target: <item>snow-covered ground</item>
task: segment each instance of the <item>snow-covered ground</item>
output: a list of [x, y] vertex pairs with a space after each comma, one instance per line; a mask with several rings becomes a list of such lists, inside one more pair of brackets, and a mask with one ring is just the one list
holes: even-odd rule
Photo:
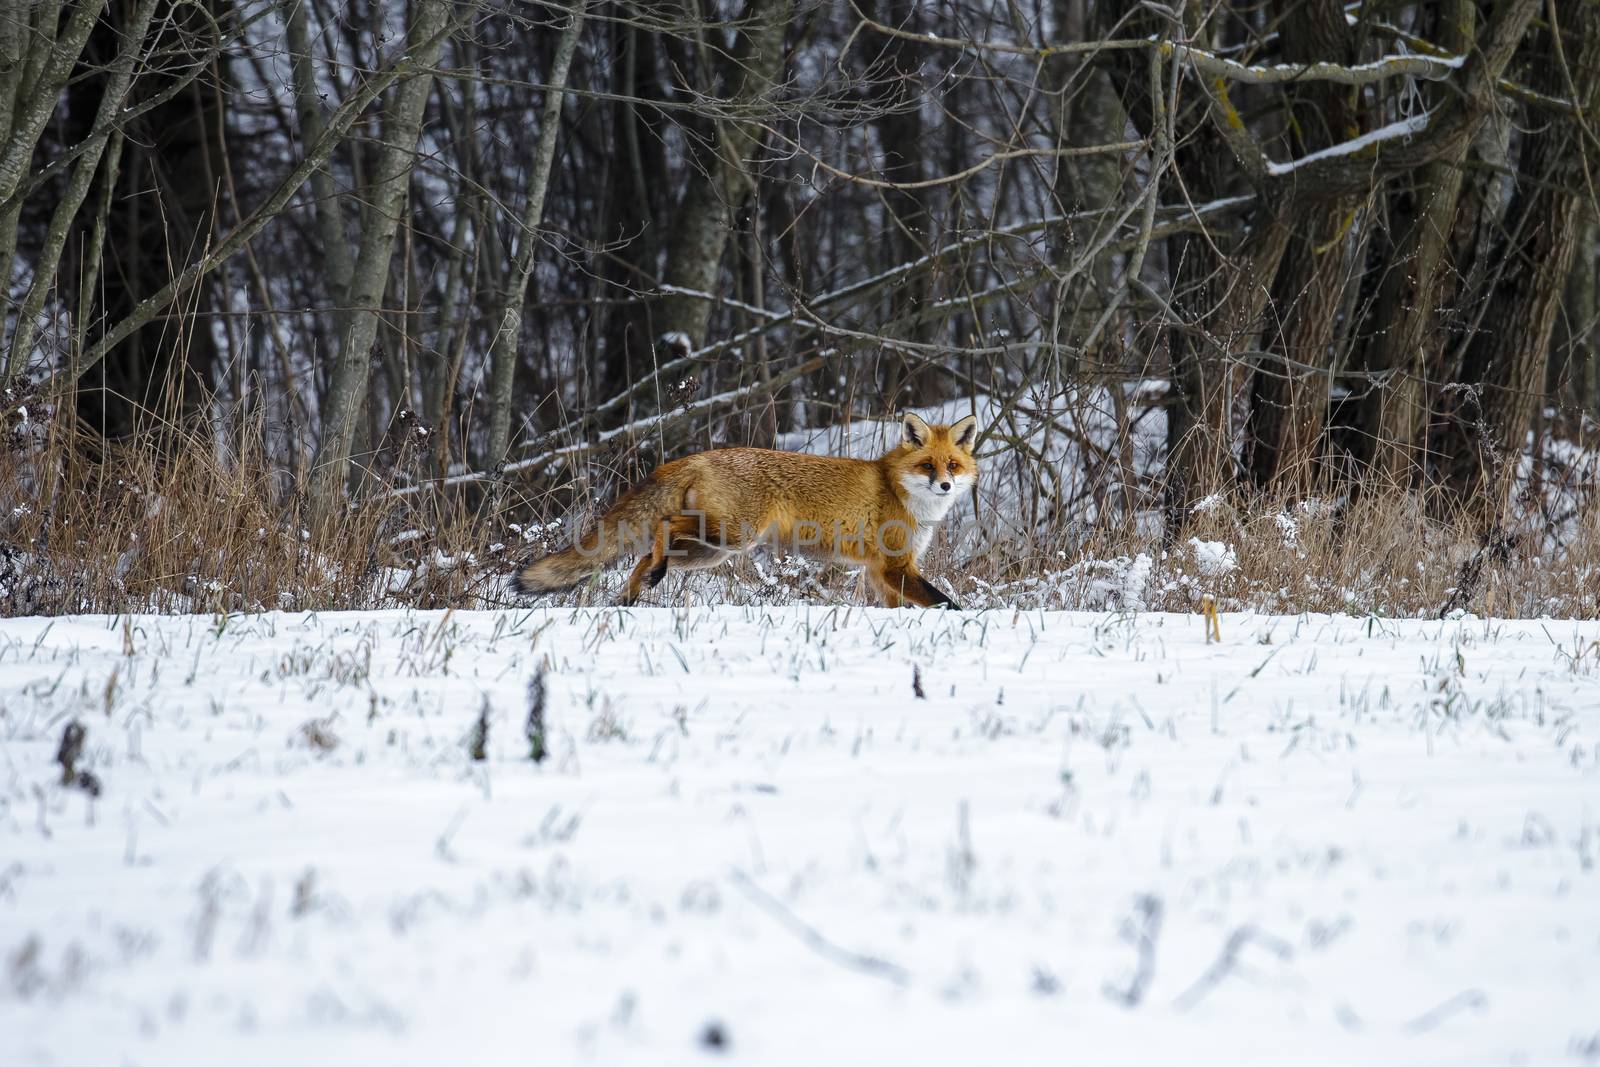
[[[677, 1064], [724, 1058], [754, 1064], [1014, 1063], [1547, 1064], [1600, 1061], [1600, 624], [1223, 616], [1221, 644], [1208, 645], [1199, 616], [746, 608], [0, 620], [0, 1064]], [[61, 785], [56, 746], [73, 719], [88, 729], [78, 769], [99, 778], [101, 797]], [[543, 665], [547, 759], [529, 760], [530, 681]], [[487, 708], [486, 760], [472, 760], [469, 741]]]

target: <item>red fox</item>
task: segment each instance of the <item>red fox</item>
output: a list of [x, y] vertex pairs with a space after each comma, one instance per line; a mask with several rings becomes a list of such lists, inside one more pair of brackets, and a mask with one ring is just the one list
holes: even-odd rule
[[540, 559], [516, 575], [513, 588], [524, 594], [574, 587], [626, 553], [640, 555], [619, 603], [634, 604], [646, 583], [653, 589], [673, 566], [687, 570], [708, 568], [763, 544], [785, 547], [803, 554], [863, 567], [886, 606], [960, 607], [921, 576], [916, 563], [943, 517], [979, 476], [973, 452], [978, 429], [974, 415], [943, 427], [908, 412], [901, 420], [902, 442], [876, 461], [747, 448], [714, 449], [663, 464], [621, 497], [573, 546]]

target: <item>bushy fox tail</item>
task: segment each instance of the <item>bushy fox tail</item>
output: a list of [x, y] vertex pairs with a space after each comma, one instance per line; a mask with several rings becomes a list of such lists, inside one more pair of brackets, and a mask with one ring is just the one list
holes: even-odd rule
[[660, 481], [653, 475], [629, 490], [572, 546], [541, 558], [515, 575], [512, 581], [512, 591], [522, 595], [563, 590], [578, 585], [625, 554], [646, 555], [650, 553], [652, 540], [662, 522], [682, 507], [682, 493], [675, 487]]

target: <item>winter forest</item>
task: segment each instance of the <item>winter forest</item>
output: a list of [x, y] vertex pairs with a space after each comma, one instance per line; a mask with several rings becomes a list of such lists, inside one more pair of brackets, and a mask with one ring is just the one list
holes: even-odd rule
[[[116, 607], [158, 594], [224, 590], [222, 607], [273, 602], [305, 540], [359, 568], [427, 569], [428, 551], [460, 565], [410, 583], [414, 603], [446, 603], [516, 554], [536, 526], [601, 504], [661, 459], [720, 444], [831, 448], [902, 409], [981, 413], [989, 468], [967, 551], [997, 577], [1054, 557], [1167, 548], [1221, 518], [1237, 529], [1292, 508], [1326, 519], [1324, 569], [1351, 569], [1351, 553], [1435, 551], [1497, 573], [1531, 554], [1562, 557], [1593, 528], [1598, 260], [1593, 115], [1600, 106], [1600, 9], [1590, 2], [1266, 3], [740, 3], [90, 2], [10, 4], [1, 18], [0, 254], [9, 266], [3, 359], [5, 546], [41, 604]], [[133, 554], [105, 529], [110, 517], [170, 527]], [[305, 604], [361, 602], [345, 569]], [[75, 591], [52, 585], [76, 545]]]

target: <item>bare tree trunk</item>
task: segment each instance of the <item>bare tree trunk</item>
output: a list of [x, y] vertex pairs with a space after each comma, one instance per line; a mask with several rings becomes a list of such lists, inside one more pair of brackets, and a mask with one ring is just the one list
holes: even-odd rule
[[[749, 163], [759, 143], [760, 128], [726, 114], [717, 118], [713, 150], [700, 162], [705, 174], [690, 179], [677, 209], [665, 265], [665, 282], [682, 292], [670, 292], [658, 303], [656, 321], [659, 333], [683, 333], [695, 347], [704, 342], [712, 308], [711, 301], [697, 294], [713, 294], [718, 285], [722, 258], [735, 208], [754, 188]], [[739, 113], [757, 107], [777, 83], [782, 73], [784, 36], [792, 7], [791, 0], [748, 0], [729, 70], [737, 82], [729, 97], [729, 108]]]
[[[105, 0], [86, 0], [74, 4], [66, 25], [57, 33], [60, 3], [20, 4], [31, 9], [33, 20], [24, 54], [28, 56], [12, 101], [10, 118], [0, 155], [0, 201], [9, 203], [18, 189], [43, 130], [56, 110], [58, 95], [72, 73], [105, 4]], [[17, 24], [18, 31], [29, 24], [25, 18]]]
[[1263, 344], [1265, 355], [1253, 378], [1246, 462], [1255, 485], [1302, 493], [1310, 491], [1315, 480], [1317, 451], [1326, 425], [1333, 365], [1337, 315], [1348, 278], [1348, 244], [1342, 220], [1354, 207], [1318, 205], [1304, 212], [1297, 220], [1273, 286]]
[[[1439, 446], [1452, 494], [1492, 524], [1499, 520], [1537, 404], [1542, 400], [1546, 366], [1556, 316], [1577, 244], [1581, 201], [1590, 188], [1585, 163], [1584, 132], [1577, 123], [1550, 123], [1528, 133], [1519, 169], [1526, 179], [1519, 187], [1506, 218], [1506, 240], [1498, 260], [1502, 266], [1489, 293], [1482, 328], [1472, 336], [1463, 359], [1463, 388], [1452, 391], [1447, 413], [1451, 418]], [[1534, 89], [1553, 94], [1575, 87], [1583, 114], [1600, 109], [1600, 4], [1566, 7], [1563, 25], [1540, 30], [1545, 54], [1554, 58], [1535, 70]]]
[[[761, 447], [773, 447], [778, 431], [778, 398], [772, 388], [773, 377], [766, 336], [758, 333], [750, 349], [751, 356], [756, 365], [758, 378], [767, 391], [760, 409], [748, 430], [751, 443]], [[748, 236], [746, 262], [750, 303], [757, 308], [766, 308], [766, 266], [763, 211], [764, 197], [756, 196], [751, 199], [751, 222]]]
[[1552, 353], [1551, 372], [1548, 378], [1548, 391], [1572, 417], [1596, 413], [1596, 321], [1600, 314], [1600, 277], [1597, 273], [1597, 247], [1600, 243], [1600, 228], [1594, 215], [1595, 206], [1585, 204], [1585, 216], [1580, 222], [1573, 263], [1569, 271]]
[[[100, 133], [91, 134], [90, 142], [76, 161], [67, 188], [52, 212], [44, 244], [32, 264], [33, 278], [16, 319], [5, 376], [2, 380], [10, 380], [23, 372], [31, 353], [39, 318], [56, 275], [72, 224], [88, 194], [110, 136], [113, 120], [125, 105], [136, 59], [150, 44], [146, 39], [158, 0], [141, 0], [123, 31], [122, 45], [112, 65], [92, 127]], [[118, 160], [108, 160], [107, 175], [115, 171]]]
[[[1058, 148], [1109, 143], [1122, 140], [1128, 118], [1107, 74], [1080, 57], [1058, 56], [1050, 62], [1051, 92], [1057, 95], [1050, 112], [1055, 121], [1052, 138]], [[1081, 346], [1115, 289], [1114, 255], [1109, 250], [1096, 256], [1086, 272], [1076, 278], [1055, 283], [1052, 332], [1058, 344], [1071, 348]], [[1053, 209], [1062, 216], [1102, 210], [1116, 203], [1123, 184], [1122, 163], [1110, 153], [1057, 159], [1052, 192]], [[1100, 219], [1064, 225], [1055, 243], [1054, 258], [1059, 271], [1067, 271], [1110, 222]], [[1053, 0], [1056, 34], [1062, 40], [1082, 40], [1086, 31], [1085, 0]], [[1062, 371], [1075, 369], [1077, 359], [1058, 355], [1051, 362]], [[1117, 338], [1121, 331], [1115, 327], [1102, 331], [1101, 338]], [[1082, 358], [1093, 361], [1095, 353], [1083, 352]]]
[[[922, 50], [918, 44], [901, 36], [884, 40], [880, 60], [868, 73], [879, 82], [874, 88], [874, 123], [882, 152], [878, 172], [883, 180], [910, 184], [924, 177], [923, 161], [929, 150], [922, 111], [925, 93], [921, 81]], [[890, 188], [881, 192], [885, 232], [880, 243], [885, 255], [882, 270], [926, 254], [933, 244], [932, 217], [925, 190]], [[935, 321], [921, 314], [932, 298], [932, 273], [921, 273], [888, 290], [885, 322], [906, 325], [895, 332], [909, 340], [926, 343], [933, 335]], [[923, 405], [939, 401], [947, 393], [949, 378], [941, 374], [917, 373], [917, 364], [901, 353], [888, 361], [882, 387], [889, 406], [904, 403]], [[920, 5], [912, 0], [878, 0], [876, 17], [882, 22], [914, 33], [918, 31]]]
[[520, 221], [520, 235], [515, 255], [515, 267], [491, 350], [490, 426], [487, 460], [494, 465], [504, 460], [509, 445], [514, 373], [518, 357], [523, 307], [539, 244], [537, 231], [540, 224], [559, 132], [564, 90], [583, 25], [587, 0], [575, 0], [557, 47], [545, 92], [539, 137], [529, 162], [526, 199]]
[[[1248, 464], [1256, 485], [1309, 490], [1314, 479], [1314, 458], [1326, 424], [1337, 315], [1349, 274], [1350, 230], [1360, 200], [1340, 196], [1293, 213], [1283, 222], [1293, 231], [1273, 286], [1270, 311], [1276, 325], [1266, 327], [1263, 345], [1269, 356], [1255, 373], [1250, 414]], [[1357, 89], [1325, 83], [1311, 83], [1290, 94], [1291, 149], [1299, 158], [1348, 139], [1359, 127]], [[1289, 3], [1280, 23], [1285, 57], [1296, 64], [1329, 61], [1344, 64], [1354, 61], [1355, 39], [1339, 0], [1307, 0]]]
[[[59, 290], [62, 305], [95, 320], [129, 314], [184, 259], [213, 240], [225, 191], [220, 161], [226, 156], [229, 62], [221, 56], [232, 0], [204, 0], [157, 12], [129, 96], [113, 112], [128, 127], [104, 247], [105, 263], [96, 292], [81, 291], [73, 259], [79, 243], [69, 238]], [[110, 437], [124, 437], [153, 424], [165, 426], [200, 415], [213, 395], [219, 347], [208, 313], [223, 296], [215, 287], [195, 285], [176, 291], [181, 313], [130, 331], [96, 361], [78, 385], [78, 411], [86, 426]], [[107, 9], [85, 49], [80, 69], [65, 89], [67, 136], [86, 148], [98, 146], [97, 122], [106, 114], [105, 99], [135, 11], [120, 4]]]
[[23, 60], [24, 46], [30, 35], [29, 13], [33, 10], [47, 5], [31, 3], [27, 0], [0, 0], [0, 144], [7, 142], [10, 138], [17, 92], [25, 69]]
[[660, 37], [631, 22], [610, 22], [611, 61], [603, 65], [614, 80], [609, 86], [617, 96], [609, 110], [609, 148], [600, 177], [599, 219], [593, 231], [609, 250], [596, 269], [602, 282], [594, 312], [601, 337], [595, 386], [604, 397], [618, 394], [651, 369], [654, 336], [653, 309], [649, 301], [610, 302], [640, 289], [645, 279], [655, 279], [669, 201], [668, 190], [662, 188], [669, 164], [662, 137], [663, 115], [644, 103], [664, 97], [659, 57]]
[[[1170, 295], [1163, 310], [1164, 340], [1169, 349], [1171, 391], [1167, 407], [1167, 453], [1164, 490], [1165, 538], [1177, 537], [1195, 502], [1209, 494], [1233, 488], [1236, 464], [1235, 403], [1245, 379], [1245, 364], [1237, 353], [1254, 349], [1267, 292], [1287, 242], [1288, 230], [1277, 221], [1282, 204], [1266, 200], [1256, 207], [1257, 222], [1246, 234], [1200, 231], [1172, 236], [1166, 251]], [[1157, 97], [1162, 79], [1151, 75], [1148, 57], [1131, 52], [1114, 53], [1107, 67], [1125, 110], [1137, 128], [1156, 143], [1164, 109], [1172, 114], [1171, 166], [1183, 181], [1171, 183], [1180, 204], [1207, 202], [1239, 192], [1238, 171], [1231, 147], [1202, 107], [1180, 102], [1175, 112]], [[1158, 39], [1168, 28], [1149, 12], [1141, 12], [1124, 31]], [[1110, 29], [1111, 10], [1101, 9], [1102, 33]], [[1186, 10], [1191, 35], [1197, 31], [1195, 9]]]
[[[487, 259], [493, 255], [492, 238], [496, 231], [484, 225], [486, 205], [480, 147], [471, 133], [476, 128], [479, 86], [474, 78], [465, 75], [458, 80], [461, 107], [453, 109], [448, 92], [439, 95], [450, 137], [461, 144], [455, 213], [445, 251], [446, 261], [439, 306], [434, 322], [429, 373], [424, 374], [424, 418], [433, 431], [429, 467], [437, 478], [447, 475], [452, 444], [452, 415], [456, 386], [475, 317], [470, 312], [481, 289], [479, 283]], [[478, 43], [469, 38], [455, 42], [459, 68], [471, 72], [478, 61]], [[461, 454], [467, 454], [464, 439]], [[462, 439], [468, 428], [462, 427]]]
[[450, 9], [448, 0], [418, 0], [408, 34], [409, 52], [421, 70], [400, 84], [383, 122], [382, 143], [377, 155], [369, 211], [352, 275], [348, 297], [350, 305], [329, 387], [329, 404], [314, 464], [311, 491], [314, 514], [321, 520], [331, 515], [343, 497], [350, 470], [351, 447], [367, 397], [371, 351], [377, 332], [380, 307], [387, 285], [394, 241], [408, 189], [425, 108], [432, 84], [431, 69], [437, 62]]
[[1203, 496], [1232, 487], [1235, 464], [1234, 405], [1244, 379], [1244, 365], [1235, 352], [1254, 348], [1268, 296], [1269, 281], [1277, 272], [1289, 239], [1289, 230], [1268, 217], [1235, 250], [1220, 246], [1216, 238], [1186, 237], [1175, 243], [1174, 307], [1183, 322], [1173, 332], [1172, 374], [1173, 396], [1168, 408], [1167, 537], [1173, 537], [1187, 518], [1188, 507]]
[[405, 50], [351, 91], [327, 122], [323, 137], [306, 147], [305, 154], [273, 187], [270, 193], [229, 232], [203, 253], [176, 270], [170, 280], [149, 296], [143, 298], [88, 346], [82, 348], [71, 377], [58, 380], [57, 387], [70, 386], [79, 377], [92, 373], [114, 348], [150, 322], [190, 288], [238, 252], [275, 219], [314, 172], [326, 162], [372, 102], [395, 82], [420, 75], [429, 66], [418, 58], [449, 33], [448, 21], [436, 26], [432, 39], [424, 39], [420, 51]]
[[[1364, 367], [1374, 378], [1360, 404], [1352, 446], [1357, 472], [1376, 478], [1379, 488], [1414, 485], [1421, 470], [1419, 453], [1426, 400], [1423, 353], [1436, 333], [1435, 307], [1439, 304], [1442, 271], [1462, 189], [1462, 165], [1471, 143], [1455, 145], [1445, 157], [1424, 166], [1394, 206], [1390, 231], [1397, 239], [1385, 262]], [[1471, 0], [1446, 0], [1439, 10], [1436, 40], [1449, 54], [1464, 54], [1475, 39], [1476, 4]], [[1442, 106], [1448, 90], [1441, 86], [1429, 93], [1431, 106]]]
[[[22, 182], [40, 138], [105, 6], [105, 0], [84, 0], [73, 5], [65, 25], [60, 24], [61, 0], [47, 0], [37, 4], [15, 3], [0, 12], [12, 37], [0, 40], [0, 45], [13, 53], [0, 76], [0, 134], [0, 223], [0, 283], [9, 289], [23, 199], [21, 192]], [[8, 366], [8, 377], [15, 369]]]
[[[325, 292], [330, 305], [338, 309], [344, 305], [353, 270], [350, 247], [332, 174], [327, 166], [318, 166], [309, 179], [322, 254], [325, 260]], [[303, 145], [315, 144], [325, 131], [306, 11], [310, 0], [283, 0], [287, 8], [286, 40], [290, 51], [292, 81], [299, 132]], [[336, 311], [332, 318], [335, 337], [341, 334], [342, 313]]]

